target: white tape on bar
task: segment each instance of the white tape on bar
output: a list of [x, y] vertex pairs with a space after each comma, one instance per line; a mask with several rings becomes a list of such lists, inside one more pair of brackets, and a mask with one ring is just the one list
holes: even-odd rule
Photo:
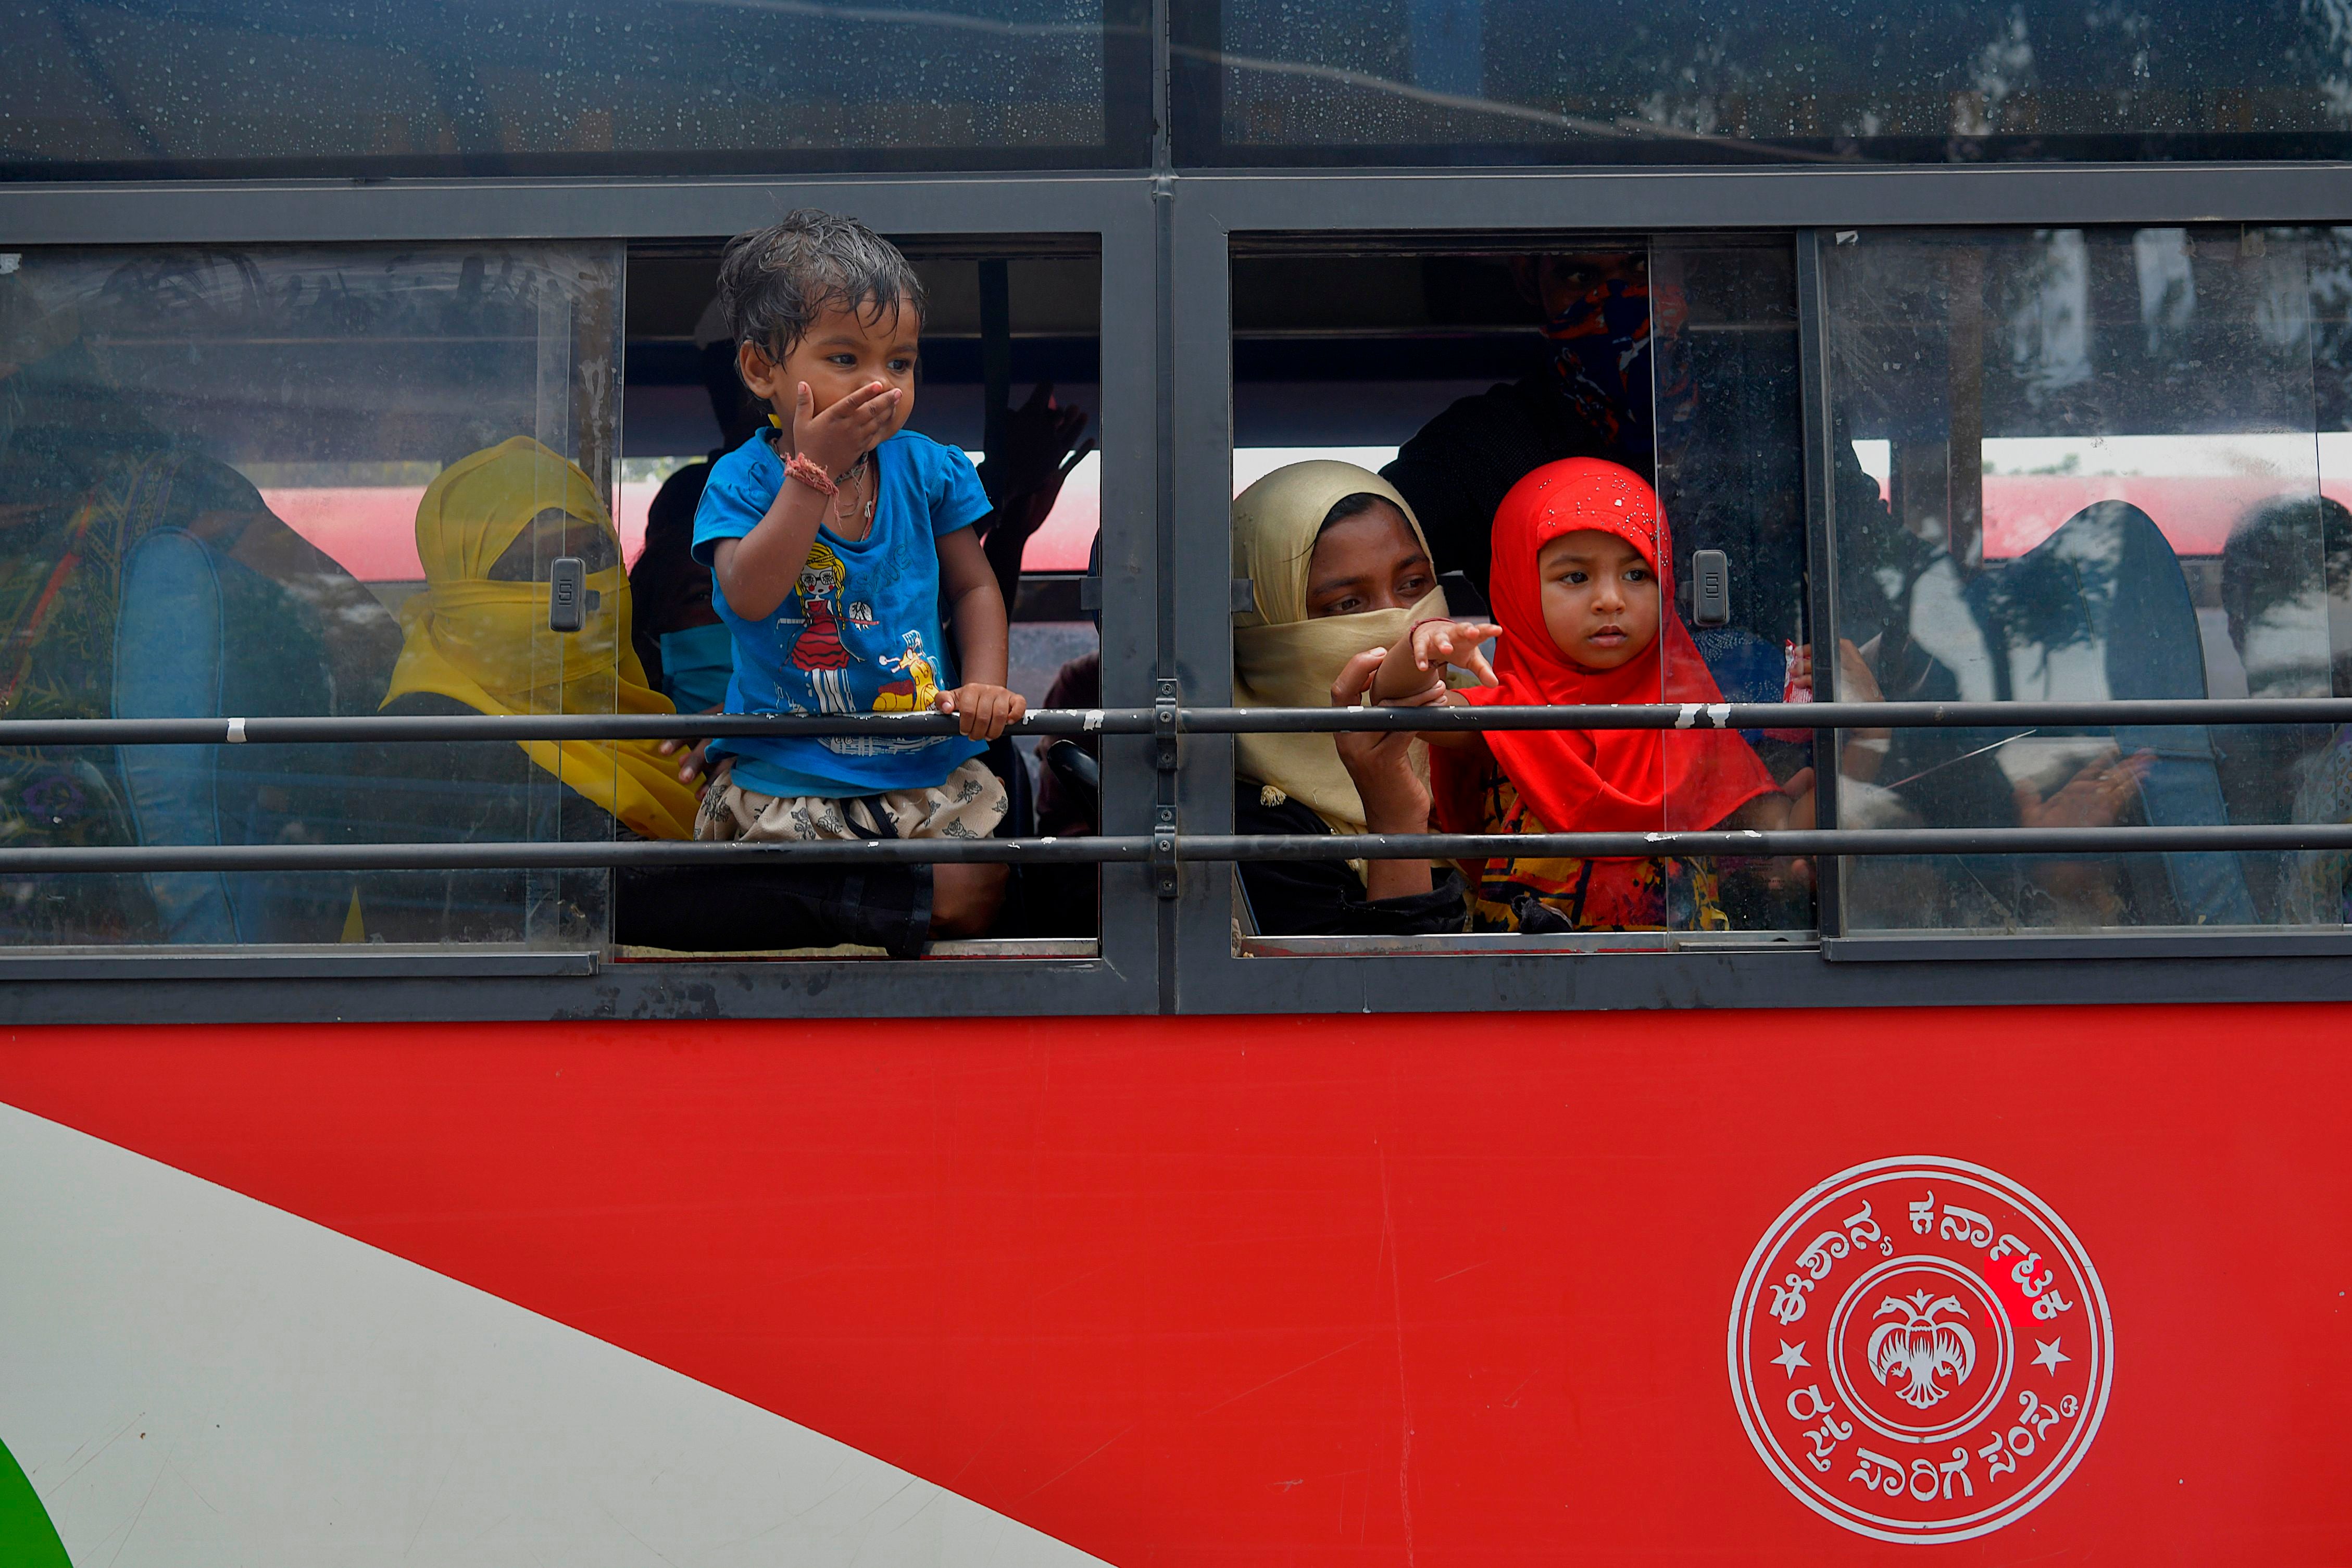
[[1086, 711], [1082, 722], [1082, 728], [1086, 731], [1100, 730], [1105, 721], [1105, 711], [1098, 709]]
[[227, 743], [243, 743], [247, 741], [246, 727], [246, 720], [242, 717], [231, 717], [227, 719], [226, 735]]
[[1728, 727], [1730, 708], [1730, 704], [1721, 703], [1708, 706], [1707, 710], [1711, 723], [1715, 727], [1721, 728]]
[[1680, 707], [1675, 726], [1676, 729], [1686, 729], [1694, 727], [1702, 706], [1696, 704], [1682, 704]]

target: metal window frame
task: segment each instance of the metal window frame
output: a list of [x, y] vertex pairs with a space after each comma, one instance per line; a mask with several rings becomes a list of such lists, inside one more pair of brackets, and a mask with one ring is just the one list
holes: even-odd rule
[[[1792, 235], [1797, 244], [1801, 390], [1814, 637], [1834, 637], [1834, 532], [1828, 477], [1829, 407], [1820, 250], [1839, 230], [1895, 227], [2024, 227], [2229, 222], [2323, 225], [2352, 220], [2352, 165], [2074, 165], [1852, 169], [1228, 171], [1191, 173], [1175, 183], [1172, 391], [1175, 406], [1171, 534], [1189, 544], [1171, 559], [1179, 666], [1188, 706], [1231, 702], [1230, 593], [1223, 540], [1231, 487], [1230, 258], [1236, 235], [1371, 233], [1386, 236], [1767, 231]], [[1187, 1012], [1496, 1010], [2121, 1001], [2352, 998], [2352, 968], [2335, 936], [2182, 937], [2179, 934], [2011, 936], [1907, 946], [1843, 936], [1833, 886], [1820, 904], [1827, 937], [1800, 950], [1569, 955], [1433, 955], [1421, 962], [1367, 962], [1364, 956], [1242, 956], [1231, 936], [1230, 887], [1218, 869], [1188, 874], [1180, 908], [1178, 1009]], [[1231, 741], [1195, 737], [1182, 765], [1187, 832], [1231, 832]], [[2231, 961], [2182, 964], [2186, 954]]]
[[[854, 213], [885, 233], [974, 237], [1041, 234], [1091, 235], [1100, 246], [1102, 299], [1103, 682], [1108, 702], [1147, 706], [1162, 654], [1158, 415], [1158, 206], [1148, 173], [777, 179], [581, 179], [103, 183], [0, 185], [0, 247], [342, 244], [723, 238], [801, 205]], [[403, 963], [360, 964], [332, 951], [184, 955], [152, 948], [116, 954], [29, 954], [0, 969], [0, 1007], [14, 1023], [317, 1020], [437, 1021], [648, 1017], [825, 1017], [1153, 1012], [1163, 1005], [1167, 919], [1140, 864], [1104, 867], [1099, 956], [1094, 958], [601, 962], [592, 954], [533, 956], [456, 950]], [[1156, 778], [1148, 736], [1103, 738], [1107, 832], [1144, 833]]]
[[[1185, 706], [1230, 702], [1230, 243], [1236, 233], [1769, 232], [1798, 236], [1801, 303], [1820, 282], [1806, 231], [1893, 227], [2352, 222], [2352, 163], [2076, 164], [1840, 169], [1767, 167], [1171, 171], [1166, 151], [1165, 57], [1154, 73], [1158, 172], [785, 178], [129, 182], [0, 185], [0, 247], [721, 237], [803, 204], [853, 211], [886, 232], [930, 235], [1096, 234], [1102, 255], [1106, 699], [1139, 707], [1172, 679]], [[1153, 897], [1144, 865], [1105, 868], [1101, 956], [1095, 960], [600, 964], [588, 975], [420, 973], [328, 977], [298, 966], [176, 965], [169, 954], [121, 955], [82, 972], [0, 977], [14, 1023], [898, 1016], [1936, 1005], [2005, 1002], [2352, 999], [2352, 966], [2267, 938], [2193, 948], [2230, 963], [2182, 963], [2183, 938], [2011, 939], [2008, 949], [1845, 954], [1874, 962], [1833, 962], [1823, 950], [1432, 956], [1440, 968], [1339, 956], [1236, 957], [1225, 866], [1182, 873], [1176, 899]], [[1156, 772], [1149, 737], [1106, 738], [1107, 832], [1148, 832], [1156, 803], [1179, 807], [1188, 832], [1231, 831], [1231, 738], [1185, 737], [1173, 775]], [[1822, 483], [1819, 337], [1805, 363], [1808, 486]], [[1815, 556], [1817, 627], [1832, 621]], [[1826, 498], [1811, 497], [1808, 516], [1825, 530]]]

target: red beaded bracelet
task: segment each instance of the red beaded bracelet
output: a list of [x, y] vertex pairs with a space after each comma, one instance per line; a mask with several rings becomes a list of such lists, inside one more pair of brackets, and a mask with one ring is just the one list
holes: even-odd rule
[[795, 453], [787, 459], [783, 466], [785, 476], [829, 497], [838, 494], [838, 486], [824, 469], [803, 454]]

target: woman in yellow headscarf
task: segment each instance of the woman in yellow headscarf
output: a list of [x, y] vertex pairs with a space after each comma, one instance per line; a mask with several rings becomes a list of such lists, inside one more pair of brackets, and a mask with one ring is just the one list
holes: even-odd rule
[[[1276, 469], [1244, 492], [1233, 507], [1234, 574], [1252, 582], [1255, 610], [1235, 617], [1234, 698], [1239, 707], [1351, 706], [1368, 684], [1382, 653], [1417, 622], [1447, 614], [1419, 523], [1402, 497], [1380, 476], [1349, 464], [1318, 459]], [[1235, 832], [1248, 834], [1427, 832], [1430, 808], [1424, 750], [1411, 736], [1296, 734], [1236, 737]], [[1241, 863], [1241, 877], [1259, 932], [1284, 935], [1414, 935], [1461, 931], [1465, 918], [1460, 880], [1450, 871], [1436, 876], [1426, 860]]]
[[[383, 707], [393, 714], [672, 713], [670, 700], [648, 688], [631, 640], [631, 603], [616, 533], [596, 490], [577, 468], [538, 443], [520, 437], [453, 464], [428, 489], [417, 515], [417, 540], [427, 585], [402, 609], [405, 642]], [[761, 856], [740, 866], [622, 868], [611, 878], [610, 934], [619, 945], [688, 951], [768, 950], [854, 943], [915, 957], [928, 932], [929, 882], [913, 867], [795, 867]], [[513, 755], [491, 764], [481, 746], [384, 747], [374, 793], [391, 812], [404, 800], [420, 821], [397, 834], [482, 841], [602, 835], [567, 808], [574, 795], [617, 820], [623, 835], [690, 840], [697, 796], [654, 742], [518, 742], [531, 764], [566, 787], [551, 813], [545, 791], [516, 790]], [[534, 920], [593, 922], [593, 907], [540, 902], [524, 878], [499, 873], [376, 875], [352, 913], [352, 936], [431, 941], [512, 939]], [[548, 565], [565, 554], [583, 559], [593, 599], [582, 632], [561, 634], [548, 630]]]
[[[630, 636], [630, 600], [617, 532], [596, 488], [577, 467], [538, 442], [520, 436], [452, 464], [427, 488], [416, 517], [416, 540], [427, 583], [400, 612], [405, 639], [383, 706], [417, 709], [416, 695], [438, 696], [481, 714], [672, 713], [670, 699], [648, 688]], [[697, 796], [653, 741], [518, 741], [534, 764], [646, 839], [691, 839]], [[548, 629], [548, 568], [567, 553], [586, 562], [592, 607], [581, 632], [557, 632]]]

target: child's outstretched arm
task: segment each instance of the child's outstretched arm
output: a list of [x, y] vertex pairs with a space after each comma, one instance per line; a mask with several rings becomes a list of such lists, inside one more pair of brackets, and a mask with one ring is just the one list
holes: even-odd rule
[[[730, 606], [744, 620], [759, 621], [772, 613], [793, 590], [832, 499], [825, 492], [788, 476], [761, 521], [744, 538], [719, 541], [712, 554], [715, 575]], [[900, 398], [901, 392], [877, 381], [841, 398], [819, 413], [814, 411], [814, 396], [806, 382], [798, 385], [792, 433], [792, 450], [816, 465], [828, 477], [836, 476], [880, 439]]]
[[1415, 624], [1405, 638], [1399, 639], [1381, 664], [1370, 686], [1374, 702], [1387, 703], [1419, 695], [1444, 683], [1441, 667], [1449, 664], [1475, 674], [1483, 685], [1500, 684], [1483, 653], [1482, 643], [1500, 634], [1500, 627], [1490, 623], [1445, 620], [1427, 620]]
[[1004, 686], [1008, 666], [1008, 614], [992, 569], [973, 529], [965, 527], [938, 539], [941, 590], [953, 627], [963, 685], [938, 694], [936, 708], [958, 717], [960, 732], [969, 738], [992, 741], [1003, 734], [1005, 727], [1026, 715], [1025, 698]]
[[[1500, 627], [1486, 622], [1431, 620], [1417, 623], [1390, 649], [1372, 677], [1369, 695], [1376, 706], [1417, 702], [1433, 706], [1462, 706], [1465, 699], [1444, 688], [1442, 666], [1450, 664], [1474, 674], [1485, 686], [1500, 685], [1483, 652], [1482, 643], [1500, 633]], [[1419, 737], [1428, 744], [1453, 749], [1480, 744], [1479, 735], [1462, 731], [1435, 731]]]

